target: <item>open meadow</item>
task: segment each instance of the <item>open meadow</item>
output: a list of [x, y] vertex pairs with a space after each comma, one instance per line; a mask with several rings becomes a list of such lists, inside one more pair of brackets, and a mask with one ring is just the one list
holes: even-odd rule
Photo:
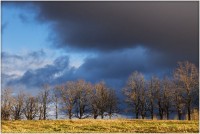
[[34, 120], [30, 121], [26, 120], [18, 121], [2, 121], [1, 131], [6, 133], [13, 132], [53, 132], [106, 132], [134, 132], [141, 133], [162, 132], [168, 132], [188, 133], [186, 132], [198, 133], [199, 131], [199, 122], [197, 121], [185, 121], [187, 120], [182, 121], [174, 120], [143, 120], [123, 119], [103, 120], [99, 119], [95, 120], [93, 119], [83, 119], [81, 120]]

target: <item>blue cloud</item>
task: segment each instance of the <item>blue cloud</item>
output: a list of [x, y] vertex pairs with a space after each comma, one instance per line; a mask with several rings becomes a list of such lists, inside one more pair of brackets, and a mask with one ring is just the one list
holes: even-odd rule
[[[15, 79], [8, 82], [8, 85], [13, 85], [22, 84], [27, 86], [25, 87], [40, 87], [42, 84], [47, 83], [51, 84], [53, 86], [57, 84], [63, 83], [69, 80], [84, 79], [93, 83], [103, 80], [111, 87], [118, 89], [122, 88], [125, 84], [128, 77], [133, 71], [139, 71], [143, 73], [147, 76], [154, 74], [163, 75], [161, 72], [168, 73], [166, 69], [171, 68], [167, 65], [163, 66], [158, 63], [163, 60], [162, 55], [152, 54], [151, 55], [147, 54], [148, 50], [142, 47], [138, 47], [130, 49], [125, 49], [122, 51], [114, 51], [114, 52], [96, 55], [95, 57], [89, 57], [85, 59], [83, 64], [78, 68], [71, 67], [69, 61], [70, 61], [68, 56], [61, 56], [57, 58], [51, 63], [39, 68], [27, 70], [21, 77]], [[29, 54], [35, 57], [44, 54], [41, 52], [35, 53], [31, 53]], [[155, 65], [158, 65], [156, 68]]]

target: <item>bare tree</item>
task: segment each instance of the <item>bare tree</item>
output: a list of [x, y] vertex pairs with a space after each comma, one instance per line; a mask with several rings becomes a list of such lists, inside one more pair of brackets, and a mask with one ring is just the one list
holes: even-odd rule
[[108, 98], [107, 102], [108, 100], [107, 104], [108, 110], [107, 110], [110, 120], [113, 114], [118, 112], [118, 107], [117, 106], [119, 102], [115, 91], [116, 90], [110, 89], [108, 91]]
[[13, 102], [12, 91], [10, 88], [6, 88], [2, 90], [1, 95], [1, 119], [4, 120], [9, 120], [11, 115], [12, 105]]
[[42, 120], [44, 117], [44, 113], [42, 112], [44, 112], [42, 103], [40, 102], [42, 101], [40, 96], [36, 96], [38, 97], [38, 110], [39, 120]]
[[174, 79], [173, 84], [173, 88], [172, 88], [173, 90], [172, 95], [172, 99], [174, 103], [173, 104], [177, 112], [178, 118], [180, 121], [182, 118], [182, 116], [185, 105], [185, 103], [182, 93], [182, 88], [180, 88], [178, 81], [175, 81]]
[[147, 90], [146, 92], [145, 87], [142, 87], [140, 91], [140, 104], [139, 108], [140, 114], [143, 120], [145, 118], [147, 110], [148, 110], [147, 107]]
[[52, 103], [54, 104], [55, 108], [55, 118], [58, 119], [58, 105], [60, 101], [59, 89], [58, 91], [57, 87], [55, 87], [52, 91]]
[[75, 83], [76, 97], [75, 105], [76, 109], [76, 117], [80, 118], [79, 119], [85, 118], [88, 116], [84, 117], [83, 118], [85, 111], [86, 113], [87, 108], [89, 108], [89, 97], [92, 86], [91, 84], [86, 82], [83, 80], [79, 80]]
[[172, 103], [171, 105], [172, 101], [171, 103], [172, 97], [172, 82], [169, 78], [165, 77], [162, 81], [163, 98], [163, 105], [165, 114], [167, 119], [169, 119], [170, 107], [171, 109]]
[[30, 95], [26, 95], [24, 103], [25, 103], [25, 106], [24, 111], [23, 111], [27, 119], [27, 120], [31, 120], [35, 119], [36, 115], [37, 117], [38, 109], [38, 99], [37, 98]]
[[148, 88], [147, 95], [149, 101], [148, 102], [148, 108], [150, 112], [151, 118], [152, 120], [154, 117], [155, 102], [156, 97], [156, 93], [159, 89], [160, 88], [159, 81], [158, 77], [154, 76], [153, 76], [148, 84]]
[[126, 102], [132, 107], [134, 112], [136, 116], [136, 119], [138, 119], [140, 111], [139, 112], [140, 108], [140, 106], [141, 100], [140, 102], [141, 95], [141, 91], [145, 90], [144, 89], [144, 76], [140, 73], [136, 71], [134, 72], [129, 76], [128, 81], [126, 86], [123, 90], [124, 93], [126, 97]]
[[178, 67], [176, 68], [174, 72], [174, 76], [175, 80], [179, 81], [182, 84], [180, 85], [184, 92], [184, 96], [185, 96], [187, 110], [188, 120], [192, 119], [191, 118], [191, 105], [192, 99], [193, 99], [191, 95], [193, 91], [197, 88], [198, 88], [199, 81], [198, 76], [199, 78], [198, 74], [198, 70], [197, 67], [193, 64], [187, 61], [183, 62], [178, 62]]
[[24, 108], [24, 101], [25, 95], [23, 91], [20, 91], [17, 96], [14, 97], [14, 99], [12, 109], [13, 116], [15, 120], [20, 120], [22, 117], [23, 112]]
[[90, 100], [89, 101], [91, 109], [93, 116], [94, 119], [98, 119], [97, 118], [99, 114], [98, 103], [99, 101], [98, 100], [97, 91], [96, 93], [96, 88], [92, 88], [92, 91], [90, 93]]
[[48, 106], [50, 102], [50, 88], [48, 84], [44, 84], [42, 89], [39, 94], [38, 98], [40, 105], [39, 110], [40, 114], [40, 118], [44, 120], [46, 120], [47, 116], [47, 112]]
[[159, 87], [157, 91], [156, 92], [156, 97], [158, 109], [160, 119], [162, 120], [164, 116], [165, 109], [164, 106], [164, 102], [162, 101], [164, 101], [163, 97], [164, 99], [163, 94], [163, 90], [162, 90], [160, 82], [159, 83]]
[[95, 83], [96, 95], [97, 99], [96, 97], [97, 104], [96, 102], [97, 106], [97, 107], [99, 111], [99, 113], [102, 119], [104, 118], [104, 113], [106, 112], [108, 103], [108, 98], [109, 96], [108, 89], [105, 84], [104, 82], [100, 82], [96, 84]]
[[76, 83], [72, 81], [68, 81], [67, 83], [59, 86], [57, 86], [57, 88], [60, 92], [61, 99], [63, 103], [62, 108], [64, 109], [62, 110], [67, 110], [67, 113], [69, 117], [69, 119], [71, 119], [73, 114], [73, 111], [72, 111], [74, 107], [76, 98], [76, 93], [75, 86], [76, 88]]

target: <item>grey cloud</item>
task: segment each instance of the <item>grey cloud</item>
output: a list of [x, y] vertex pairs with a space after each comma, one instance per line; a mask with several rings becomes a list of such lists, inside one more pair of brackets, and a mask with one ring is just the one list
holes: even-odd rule
[[2, 85], [5, 86], [11, 81], [14, 81], [23, 75], [26, 71], [30, 70], [34, 70], [40, 68], [44, 66], [49, 62], [46, 57], [46, 53], [42, 50], [38, 51], [33, 51], [23, 54], [12, 54], [7, 52], [3, 52], [1, 53], [2, 57]]
[[2, 53], [1, 57], [2, 55], [2, 60], [6, 60], [4, 61], [12, 59], [17, 59], [21, 60], [31, 58], [36, 59], [40, 58], [44, 58], [46, 55], [46, 54], [42, 49], [38, 51], [32, 51], [27, 53], [23, 55], [24, 54], [18, 55], [20, 54], [11, 54], [7, 52], [2, 52], [1, 55]]
[[39, 51], [31, 52], [19, 55], [20, 54], [11, 54], [6, 52], [2, 52], [2, 71], [5, 72], [13, 71], [17, 71], [18, 69], [22, 71], [25, 70], [27, 69], [25, 68], [36, 68], [37, 66], [39, 67], [43, 65], [44, 63], [45, 65], [45, 60], [46, 56], [45, 52], [42, 50]]
[[66, 71], [73, 72], [73, 68], [69, 68], [69, 58], [66, 56], [62, 57], [60, 57], [55, 60], [54, 60], [53, 64], [47, 65], [43, 67], [36, 69], [29, 70], [24, 73], [23, 76], [9, 82], [8, 81], [8, 85], [12, 85], [23, 84], [27, 86], [28, 87], [40, 87], [42, 84], [47, 83], [52, 84], [52, 85], [59, 81], [56, 81], [57, 77], [59, 77]]
[[[21, 77], [15, 79], [8, 82], [8, 85], [23, 84], [29, 87], [40, 87], [42, 84], [47, 83], [51, 84], [53, 86], [57, 84], [63, 83], [69, 80], [84, 79], [93, 83], [103, 80], [112, 88], [119, 89], [123, 87], [129, 75], [136, 70], [143, 73], [146, 77], [146, 79], [153, 75], [163, 76], [166, 75], [170, 75], [176, 65], [176, 61], [172, 60], [174, 64], [168, 64], [166, 57], [160, 53], [153, 53], [155, 54], [149, 53], [148, 49], [142, 47], [133, 48], [125, 49], [122, 51], [114, 51], [109, 53], [99, 54], [94, 57], [90, 57], [86, 58], [83, 64], [78, 68], [74, 68], [69, 66], [69, 56], [62, 56], [55, 59], [53, 63], [36, 69], [30, 69], [25, 72]], [[163, 64], [163, 60], [167, 61]]]
[[198, 2], [34, 2], [40, 9], [39, 20], [49, 22], [54, 22], [54, 29], [57, 34], [54, 42], [60, 42], [55, 45], [62, 48], [70, 47], [79, 49], [109, 51], [136, 46], [140, 44], [151, 49], [161, 51], [168, 55], [191, 55], [191, 59], [195, 59], [196, 62], [198, 54], [196, 50], [198, 49]]
[[2, 52], [1, 55], [1, 56], [3, 60], [12, 59], [17, 59], [22, 60], [24, 58], [16, 54], [10, 54], [6, 52]]

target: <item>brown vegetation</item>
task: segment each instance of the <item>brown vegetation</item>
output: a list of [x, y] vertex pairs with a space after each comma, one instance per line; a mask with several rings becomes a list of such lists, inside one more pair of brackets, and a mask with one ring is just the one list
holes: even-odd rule
[[156, 133], [154, 132], [161, 133], [165, 132], [178, 133], [188, 133], [186, 132], [194, 133], [198, 133], [199, 131], [198, 127], [199, 125], [198, 121], [188, 121], [166, 120], [133, 120], [129, 119], [105, 120], [97, 119], [99, 120], [89, 119], [84, 119], [80, 120], [39, 120], [29, 121], [25, 120], [21, 121], [3, 121], [2, 124], [2, 132], [8, 132], [6, 133], [13, 132], [27, 132], [32, 133], [30, 132], [45, 133], [43, 132], [49, 133], [64, 132], [62, 133], [71, 132], [75, 132], [73, 133], [82, 132], [88, 133], [101, 132], [107, 132], [108, 133], [113, 132], [123, 133], [127, 132], [132, 133]]

